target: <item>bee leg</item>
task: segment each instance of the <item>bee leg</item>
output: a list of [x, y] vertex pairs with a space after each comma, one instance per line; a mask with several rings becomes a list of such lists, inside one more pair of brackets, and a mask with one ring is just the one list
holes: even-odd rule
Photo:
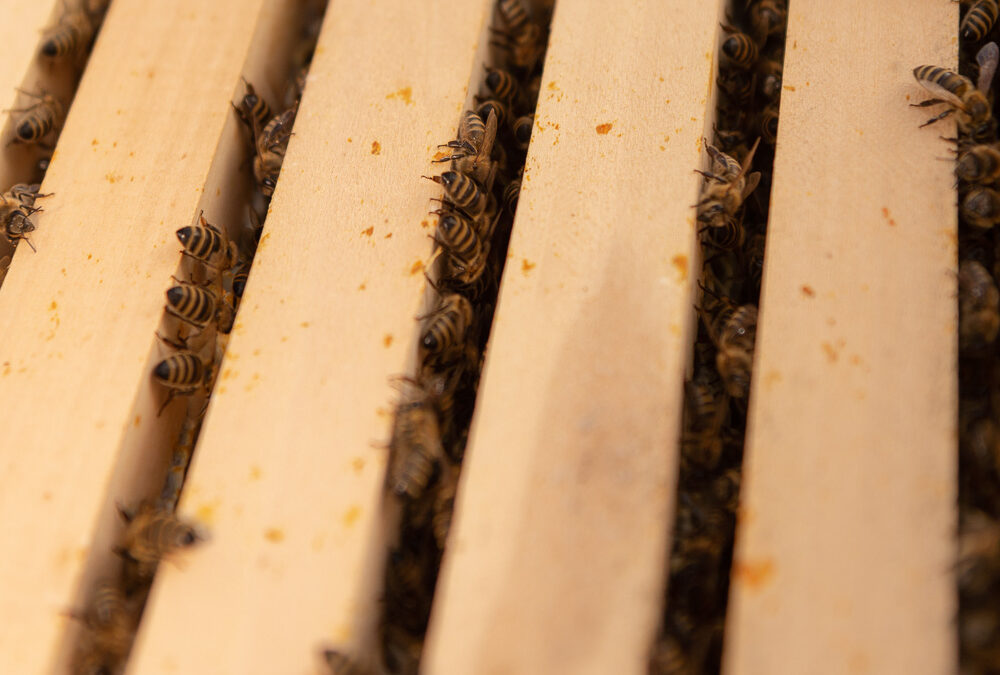
[[177, 340], [173, 340], [166, 337], [157, 332], [156, 337], [166, 344], [178, 350], [187, 350], [188, 346], [187, 342], [189, 338], [178, 338]]
[[910, 104], [910, 107], [927, 107], [938, 104], [945, 103], [946, 101], [939, 99], [929, 99], [920, 103], [914, 104]]
[[921, 128], [928, 126], [938, 121], [947, 117], [955, 112], [954, 109], [949, 109], [939, 115], [932, 118], [923, 124], [918, 127]]

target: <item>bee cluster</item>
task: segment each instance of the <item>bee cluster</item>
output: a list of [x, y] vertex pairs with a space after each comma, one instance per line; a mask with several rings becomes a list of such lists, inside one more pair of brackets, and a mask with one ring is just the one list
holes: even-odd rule
[[[429, 312], [420, 318], [417, 376], [396, 379], [401, 395], [396, 406], [386, 487], [400, 505], [401, 515], [397, 539], [388, 554], [380, 635], [382, 663], [389, 673], [417, 673], [438, 572], [450, 525], [459, 473], [469, 431], [483, 356], [489, 333], [530, 138], [550, 17], [533, 16], [521, 0], [498, 0], [495, 25], [491, 27], [491, 56], [474, 107], [461, 115], [457, 138], [442, 145], [433, 162], [450, 164], [445, 172], [428, 178], [443, 187], [434, 236], [434, 261], [428, 281], [433, 291]], [[349, 669], [346, 655], [328, 649], [326, 659], [334, 673], [363, 672]]]
[[[783, 0], [755, 0], [733, 9], [722, 36], [715, 144], [705, 144], [711, 163], [710, 171], [698, 171], [706, 178], [696, 208], [703, 258], [699, 323], [690, 378], [686, 380], [675, 520], [662, 632], [652, 651], [648, 672], [658, 675], [717, 672], [719, 668], [741, 474], [742, 454], [756, 327], [783, 66], [787, 5]], [[750, 171], [755, 162], [760, 171]]]
[[1000, 146], [997, 123], [990, 89], [1000, 57], [996, 26], [1000, 5], [996, 0], [965, 0], [959, 31], [961, 44], [959, 72], [935, 66], [920, 66], [914, 69], [915, 79], [935, 97], [916, 106], [944, 105], [944, 110], [921, 126], [954, 115], [958, 130], [955, 170], [960, 198], [958, 296], [959, 324], [959, 542], [957, 573], [959, 605], [958, 623], [960, 668], [963, 675], [983, 675], [1000, 671], [1000, 427], [1000, 363], [996, 339], [1000, 325], [1000, 295], [996, 281], [1000, 276], [1000, 240], [995, 227], [1000, 221]]
[[[21, 89], [16, 90], [30, 101], [26, 106], [5, 111], [20, 114], [13, 124], [13, 136], [5, 145], [29, 149], [38, 155], [29, 182], [16, 184], [0, 197], [0, 221], [3, 235], [10, 247], [8, 254], [0, 257], [0, 285], [6, 275], [14, 248], [22, 239], [34, 250], [28, 235], [36, 228], [30, 216], [44, 209], [35, 206], [35, 199], [47, 196], [38, 194], [40, 183], [48, 167], [49, 155], [53, 146], [49, 142], [56, 136], [65, 118], [67, 106], [60, 98], [41, 88], [37, 93]], [[76, 7], [64, 3], [60, 17], [55, 24], [44, 31], [38, 50], [38, 59], [44, 67], [43, 75], [56, 84], [68, 77], [78, 79], [111, 0], [82, 0]]]
[[[165, 314], [157, 337], [171, 352], [154, 366], [150, 376], [166, 393], [159, 414], [178, 396], [190, 396], [159, 497], [153, 501], [143, 501], [133, 511], [118, 506], [125, 525], [116, 553], [124, 560], [119, 576], [100, 580], [93, 590], [85, 610], [71, 614], [82, 621], [84, 632], [74, 657], [73, 672], [90, 675], [119, 673], [130, 649], [157, 565], [173, 552], [193, 546], [204, 538], [195, 527], [176, 516], [175, 510], [218, 371], [241, 300], [269, 202], [274, 190], [326, 7], [326, 0], [303, 0], [301, 34], [291, 59], [284, 99], [291, 101], [286, 110], [276, 115], [250, 82], [243, 81], [245, 95], [231, 107], [249, 131], [253, 186], [247, 204], [248, 223], [231, 238], [229, 231], [207, 221], [202, 211], [196, 224], [182, 227], [175, 233], [181, 245], [181, 268], [186, 279], [173, 278], [173, 284], [166, 292]], [[39, 199], [36, 185], [28, 195]]]

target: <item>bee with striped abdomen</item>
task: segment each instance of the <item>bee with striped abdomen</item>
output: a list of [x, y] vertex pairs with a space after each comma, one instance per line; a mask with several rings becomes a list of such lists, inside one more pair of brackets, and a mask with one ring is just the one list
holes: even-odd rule
[[[282, 164], [288, 140], [292, 133], [291, 129], [297, 110], [297, 104], [272, 119], [261, 129], [255, 129], [254, 135], [256, 147], [256, 153], [253, 164], [254, 175], [264, 196], [270, 197], [273, 193]], [[254, 122], [256, 127], [256, 118]]]
[[433, 506], [431, 520], [431, 525], [438, 548], [444, 551], [449, 531], [451, 526], [458, 481], [458, 472], [452, 467], [448, 461], [443, 461], [441, 475], [434, 492]]
[[783, 34], [787, 23], [787, 10], [784, 2], [777, 0], [757, 0], [749, 7], [749, 23], [756, 39], [762, 44], [770, 37]]
[[176, 395], [191, 395], [200, 390], [207, 392], [212, 375], [212, 370], [210, 366], [206, 365], [198, 354], [186, 349], [180, 349], [159, 362], [154, 368], [152, 372], [154, 379], [167, 389], [168, 395], [158, 411], [159, 416]]
[[996, 0], [977, 0], [962, 18], [959, 29], [960, 38], [967, 43], [977, 43], [986, 37], [996, 22], [1000, 11], [1000, 3]]
[[746, 174], [761, 139], [757, 139], [742, 164], [708, 143], [706, 148], [713, 161], [712, 172], [698, 172], [709, 179], [703, 190], [701, 199], [696, 206], [698, 210], [698, 220], [712, 227], [728, 227], [728, 221], [736, 216], [744, 201], [756, 188], [761, 178], [760, 172]]
[[205, 219], [202, 211], [199, 215], [199, 224], [186, 226], [177, 230], [176, 234], [183, 247], [182, 254], [199, 261], [210, 267], [217, 269], [225, 269], [230, 267], [236, 259], [237, 252], [235, 243], [229, 240], [225, 233], [218, 227], [210, 223]]
[[772, 58], [765, 58], [758, 63], [757, 70], [760, 81], [760, 92], [767, 99], [772, 102], [776, 102], [780, 97], [783, 74], [783, 62]]
[[486, 67], [486, 73], [485, 84], [487, 89], [490, 93], [490, 97], [504, 101], [511, 102], [518, 92], [518, 85], [517, 81], [508, 71], [501, 69]]
[[402, 379], [409, 387], [396, 407], [392, 438], [390, 442], [389, 484], [394, 494], [411, 499], [417, 499], [423, 494], [439, 463], [445, 455], [441, 440], [437, 416], [426, 391], [415, 381]]
[[420, 339], [420, 363], [445, 362], [453, 358], [456, 353], [461, 351], [466, 342], [467, 332], [473, 322], [473, 309], [471, 303], [463, 295], [452, 293], [439, 298], [438, 304], [432, 312], [418, 319], [427, 321]]
[[125, 560], [135, 565], [138, 576], [146, 579], [151, 578], [156, 566], [160, 561], [176, 551], [192, 547], [203, 539], [196, 529], [169, 511], [158, 509], [144, 502], [134, 511], [118, 506], [119, 512], [126, 524], [121, 546], [116, 548], [116, 552]]
[[43, 36], [40, 49], [41, 57], [52, 60], [59, 60], [69, 58], [79, 58], [87, 50], [94, 35], [95, 27], [93, 20], [86, 10], [79, 9], [65, 12], [57, 25], [47, 30]]
[[984, 184], [993, 184], [1000, 178], [1000, 149], [995, 145], [980, 144], [971, 147], [960, 154], [957, 160], [955, 172], [958, 179], [967, 183]]
[[485, 212], [489, 203], [488, 196], [472, 178], [456, 171], [447, 171], [438, 176], [421, 176], [439, 184], [443, 187], [448, 198], [448, 205], [458, 209], [473, 219], [477, 218]]
[[242, 122], [246, 125], [253, 135], [259, 129], [263, 129], [273, 117], [272, 110], [263, 97], [259, 95], [251, 83], [242, 77], [245, 92], [238, 104], [231, 104]]
[[458, 139], [450, 142], [445, 146], [455, 148], [456, 152], [435, 162], [453, 161], [453, 171], [471, 177], [485, 186], [487, 190], [491, 189], [495, 174], [495, 165], [490, 158], [494, 146], [497, 130], [497, 117], [494, 111], [490, 110], [485, 125], [477, 113], [468, 110], [464, 113], [459, 129]]
[[985, 187], [973, 187], [962, 200], [960, 211], [966, 222], [971, 226], [988, 229], [1000, 222], [1000, 193], [991, 188]]
[[991, 41], [981, 49], [977, 57], [980, 67], [979, 81], [976, 86], [967, 78], [949, 69], [927, 65], [914, 68], [914, 77], [921, 86], [938, 97], [914, 104], [910, 107], [925, 107], [943, 103], [949, 105], [948, 109], [924, 123], [921, 127], [930, 125], [954, 113], [960, 130], [977, 142], [988, 142], [996, 139], [997, 122], [992, 114], [990, 102], [987, 96], [1000, 58], [1000, 49]]
[[723, 54], [727, 57], [728, 63], [742, 70], [750, 70], [758, 60], [759, 52], [756, 42], [748, 35], [730, 26], [722, 25], [723, 29], [728, 35], [723, 42], [721, 47]]
[[534, 122], [534, 114], [530, 114], [521, 117], [514, 121], [513, 130], [514, 139], [520, 149], [525, 150], [528, 148], [532, 134]]
[[456, 214], [446, 214], [440, 218], [434, 239], [448, 255], [446, 272], [447, 279], [465, 286], [473, 284], [481, 278], [487, 264], [489, 245], [481, 239], [470, 222]]
[[541, 26], [529, 21], [516, 32], [498, 30], [491, 28], [494, 38], [490, 41], [490, 45], [507, 52], [512, 65], [525, 71], [532, 71], [545, 49], [544, 36]]
[[761, 137], [765, 143], [771, 146], [775, 145], [778, 130], [779, 120], [779, 114], [777, 104], [771, 103], [764, 108], [760, 117], [760, 129]]
[[963, 350], [985, 347], [994, 342], [1000, 329], [1000, 293], [992, 276], [984, 266], [977, 261], [965, 260], [960, 263], [958, 276], [959, 288], [959, 324], [960, 346]]
[[56, 97], [44, 92], [37, 94], [18, 89], [20, 92], [38, 101], [26, 108], [13, 109], [9, 112], [24, 112], [14, 125], [15, 135], [8, 145], [16, 143], [29, 144], [41, 144], [42, 140], [52, 132], [63, 120], [65, 113], [65, 107]]
[[505, 187], [503, 193], [503, 206], [512, 216], [515, 212], [521, 187], [521, 182], [520, 178], [516, 178], [508, 183]]
[[182, 321], [199, 329], [199, 333], [219, 317], [220, 305], [219, 298], [213, 291], [206, 287], [181, 281], [166, 291], [167, 303], [165, 307], [166, 312]]
[[507, 31], [511, 34], [518, 34], [522, 32], [530, 21], [528, 14], [521, 0], [499, 0], [497, 7], [500, 15], [506, 25]]

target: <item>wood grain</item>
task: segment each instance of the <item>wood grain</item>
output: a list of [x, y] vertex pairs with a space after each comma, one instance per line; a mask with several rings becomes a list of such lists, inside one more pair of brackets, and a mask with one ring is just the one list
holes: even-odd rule
[[0, 296], [0, 402], [17, 415], [5, 435], [6, 456], [0, 472], [0, 547], [20, 553], [0, 559], [0, 614], [16, 618], [0, 636], [0, 671], [33, 673], [64, 669], [77, 627], [64, 613], [81, 606], [91, 582], [117, 565], [110, 548], [120, 528], [114, 505], [157, 493], [176, 415], [155, 416], [163, 391], [153, 389], [149, 367], [162, 353], [153, 336], [162, 315], [165, 291], [180, 261], [175, 229], [192, 222], [202, 207], [211, 220], [227, 215], [225, 203], [249, 178], [233, 169], [244, 161], [244, 147], [230, 105], [256, 34], [287, 3], [223, 0], [209, 5], [193, 0], [151, 5], [140, 0], [115, 0], [78, 92], [42, 190], [54, 193], [37, 219], [36, 255], [26, 248], [16, 255]]
[[693, 327], [692, 286], [699, 266], [693, 208], [700, 184], [693, 170], [701, 165], [701, 138], [710, 128], [719, 4], [681, 0], [615, 4], [560, 0], [555, 13], [532, 141], [474, 423], [432, 619], [424, 673], [642, 673], [660, 614], [674, 490], [684, 371]]
[[454, 136], [473, 69], [480, 68], [482, 32], [491, 14], [489, 2], [447, 3], [434, 0], [336, 0], [330, 5], [275, 196], [180, 508], [183, 514], [199, 519], [211, 533], [211, 541], [179, 567], [160, 569], [132, 662], [130, 672], [318, 673], [320, 648], [333, 645], [355, 653], [371, 647], [385, 549], [382, 502], [386, 449], [395, 394], [387, 378], [407, 371], [415, 356], [417, 325], [425, 284], [422, 267], [430, 252], [430, 201], [441, 189], [419, 176], [433, 172], [434, 146]]
[[779, 130], [745, 464], [743, 504], [738, 532], [724, 668], [728, 674], [831, 673], [956, 673], [955, 625], [956, 599], [952, 573], [956, 493], [956, 218], [954, 178], [939, 134], [954, 135], [951, 125], [917, 129], [931, 114], [906, 105], [928, 97], [911, 75], [914, 67], [925, 63], [954, 68], [957, 58], [957, 4], [890, 2], [793, 0], [790, 11]]

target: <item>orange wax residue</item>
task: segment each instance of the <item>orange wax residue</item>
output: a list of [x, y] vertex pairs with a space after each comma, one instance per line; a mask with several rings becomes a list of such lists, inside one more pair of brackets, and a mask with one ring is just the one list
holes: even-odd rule
[[733, 567], [733, 575], [736, 580], [751, 589], [756, 590], [762, 589], [773, 577], [775, 573], [775, 567], [773, 559], [769, 558], [765, 558], [757, 561], [735, 561]]
[[613, 124], [611, 123], [604, 123], [596, 126], [596, 131], [598, 134], [605, 135], [609, 133], [612, 128]]

